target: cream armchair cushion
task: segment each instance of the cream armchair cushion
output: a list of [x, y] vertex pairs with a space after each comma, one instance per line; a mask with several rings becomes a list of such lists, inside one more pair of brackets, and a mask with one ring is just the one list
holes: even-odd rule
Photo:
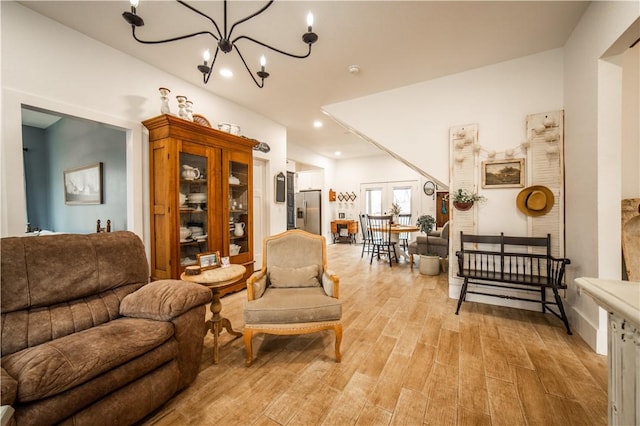
[[297, 268], [286, 268], [274, 265], [270, 267], [269, 275], [269, 279], [271, 287], [278, 288], [301, 287], [320, 287], [320, 283], [318, 280], [318, 266], [314, 264]]
[[252, 346], [252, 338], [255, 333], [284, 334], [288, 335], [309, 333], [324, 330], [334, 330], [336, 336], [335, 349], [336, 362], [341, 360], [340, 347], [342, 335], [341, 304], [338, 299], [339, 291], [339, 278], [326, 268], [326, 242], [324, 237], [299, 230], [291, 230], [277, 235], [265, 238], [263, 245], [263, 262], [262, 269], [251, 276], [247, 282], [247, 293], [248, 299], [244, 309], [245, 328], [244, 336], [247, 353], [247, 366], [251, 365], [253, 359]]

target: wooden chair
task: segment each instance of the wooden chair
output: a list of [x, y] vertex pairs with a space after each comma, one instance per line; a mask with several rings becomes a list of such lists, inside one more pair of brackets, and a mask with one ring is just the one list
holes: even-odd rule
[[341, 304], [339, 300], [339, 277], [327, 269], [326, 242], [323, 236], [312, 234], [302, 230], [289, 230], [289, 231], [265, 238], [263, 244], [263, 259], [262, 268], [247, 279], [247, 302], [244, 308], [245, 329], [244, 338], [247, 354], [246, 365], [250, 367], [253, 357], [252, 338], [255, 333], [264, 333], [280, 335], [293, 335], [310, 333], [325, 330], [333, 330], [335, 334], [335, 357], [337, 362], [341, 361], [340, 346], [342, 337]]
[[[407, 252], [408, 250], [408, 239], [410, 238], [410, 234], [408, 232], [404, 232], [399, 234], [399, 241], [402, 246], [404, 251]], [[398, 223], [401, 225], [411, 225], [411, 219], [412, 215], [410, 213], [406, 214], [398, 214]]]
[[396, 242], [391, 239], [391, 226], [392, 216], [376, 216], [368, 215], [368, 228], [371, 233], [372, 243], [372, 249], [370, 263], [371, 264], [375, 255], [379, 260], [381, 253], [384, 254], [388, 257], [390, 268], [392, 265], [393, 257], [397, 264], [398, 260], [396, 249]]
[[369, 254], [372, 250], [372, 244], [371, 233], [368, 228], [367, 219], [365, 214], [360, 214], [360, 226], [362, 231], [363, 245], [361, 256], [361, 259], [365, 252]]

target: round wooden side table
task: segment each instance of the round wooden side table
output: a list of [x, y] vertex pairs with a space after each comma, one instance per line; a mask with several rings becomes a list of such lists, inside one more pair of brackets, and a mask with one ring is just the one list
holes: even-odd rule
[[222, 307], [220, 299], [220, 288], [232, 283], [240, 279], [246, 271], [245, 267], [241, 265], [232, 264], [227, 267], [222, 267], [203, 271], [196, 275], [187, 275], [184, 273], [180, 274], [182, 280], [193, 282], [203, 285], [211, 289], [213, 299], [210, 308], [212, 315], [211, 320], [206, 322], [207, 327], [213, 335], [214, 339], [213, 347], [214, 351], [214, 364], [219, 363], [219, 356], [218, 339], [220, 332], [224, 329], [230, 334], [238, 337], [242, 336], [242, 333], [234, 331], [229, 320], [220, 315]]

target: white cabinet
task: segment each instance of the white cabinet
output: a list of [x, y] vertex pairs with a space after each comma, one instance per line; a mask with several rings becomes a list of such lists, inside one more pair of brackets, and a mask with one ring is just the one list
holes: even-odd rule
[[608, 425], [640, 425], [640, 283], [636, 282], [609, 280], [590, 278], [579, 278], [575, 280], [580, 290], [593, 298], [597, 304], [608, 311]]
[[323, 189], [324, 176], [322, 171], [302, 171], [296, 173], [296, 182], [297, 184], [295, 190], [296, 192], [308, 190], [313, 189]]

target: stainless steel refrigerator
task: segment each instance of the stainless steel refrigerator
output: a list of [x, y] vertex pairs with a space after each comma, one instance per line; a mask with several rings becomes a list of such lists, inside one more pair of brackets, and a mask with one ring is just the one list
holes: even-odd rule
[[321, 235], [321, 190], [310, 190], [308, 191], [302, 191], [295, 194], [296, 227], [311, 233]]

